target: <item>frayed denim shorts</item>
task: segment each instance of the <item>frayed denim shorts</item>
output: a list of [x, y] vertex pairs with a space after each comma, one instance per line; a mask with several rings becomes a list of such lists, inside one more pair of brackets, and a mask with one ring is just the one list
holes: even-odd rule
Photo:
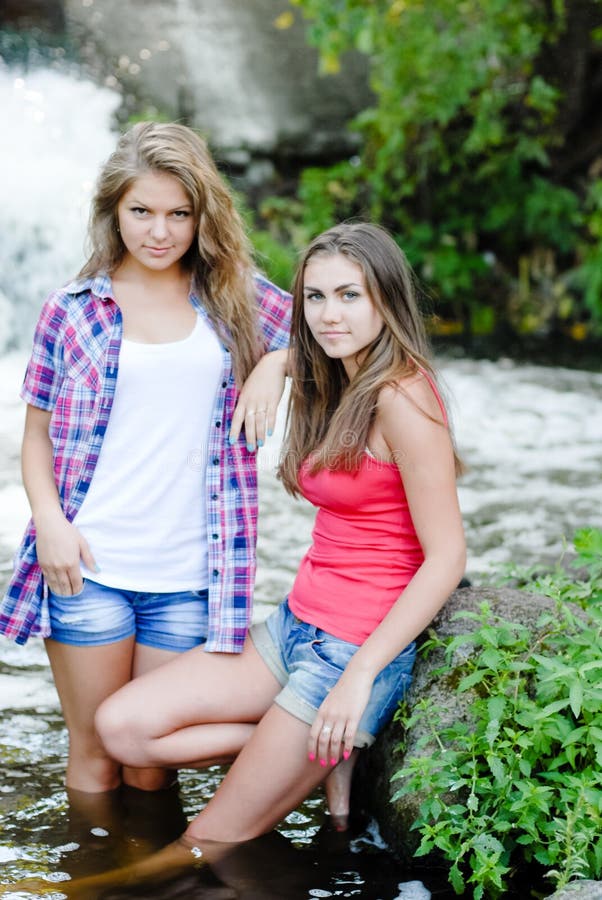
[[[349, 661], [359, 647], [300, 620], [293, 614], [286, 600], [264, 622], [251, 626], [250, 634], [253, 643], [265, 663], [283, 687], [274, 701], [294, 716], [311, 725], [318, 710], [331, 688], [336, 684]], [[411, 682], [416, 650], [413, 641], [380, 672], [374, 682], [370, 698], [359, 725], [354, 742], [358, 748], [372, 745], [377, 734], [391, 718], [398, 704], [405, 696]]]
[[206, 641], [208, 626], [208, 601], [207, 590], [197, 590], [168, 593], [153, 593], [116, 589], [85, 579], [82, 590], [73, 596], [58, 595], [49, 591], [48, 602], [52, 639], [58, 642], [78, 646], [98, 646], [115, 642], [135, 635], [137, 643], [159, 649], [177, 652], [183, 652]]

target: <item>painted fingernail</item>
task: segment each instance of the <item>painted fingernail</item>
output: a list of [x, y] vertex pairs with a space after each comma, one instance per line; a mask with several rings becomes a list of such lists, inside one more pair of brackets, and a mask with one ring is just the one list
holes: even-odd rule
[[255, 447], [254, 446], [254, 445], [247, 443], [246, 448], [248, 452], [254, 452]]
[[343, 753], [343, 757], [345, 761], [346, 760], [349, 759], [350, 755], [350, 752], [345, 750]]
[[94, 569], [95, 572], [98, 573], [101, 571], [100, 566], [97, 564], [95, 564]]
[[267, 436], [269, 437], [273, 436], [273, 431], [272, 429], [268, 429], [267, 432]]
[[229, 434], [228, 440], [230, 445], [234, 444], [236, 441], [234, 437], [230, 435]]
[[330, 761], [331, 766], [335, 766], [337, 763], [337, 759], [333, 757]]
[[309, 760], [313, 762], [314, 760], [315, 762], [316, 757], [314, 753], [309, 753], [308, 756]]
[[264, 445], [264, 441], [258, 439], [257, 443], [258, 447], [262, 447]]
[[320, 759], [320, 764], [322, 767], [326, 767], [327, 763], [325, 759]]

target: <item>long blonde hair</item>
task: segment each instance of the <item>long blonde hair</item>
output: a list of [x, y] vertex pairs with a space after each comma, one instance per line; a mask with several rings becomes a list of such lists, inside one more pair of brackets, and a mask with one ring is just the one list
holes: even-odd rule
[[203, 139], [190, 128], [176, 123], [140, 122], [122, 135], [115, 150], [101, 170], [93, 199], [88, 234], [90, 256], [81, 271], [80, 276], [93, 276], [102, 271], [113, 273], [124, 258], [126, 250], [117, 227], [117, 206], [123, 195], [138, 177], [148, 172], [168, 173], [179, 180], [190, 199], [196, 224], [196, 237], [182, 262], [191, 273], [194, 284], [214, 326], [231, 351], [237, 382], [241, 384], [262, 354], [258, 329], [251, 249], [242, 221], [234, 205], [230, 191], [221, 176]]
[[[311, 456], [311, 473], [323, 468], [357, 470], [367, 444], [368, 433], [374, 420], [379, 392], [387, 384], [398, 385], [403, 378], [422, 370], [435, 382], [435, 375], [429, 360], [429, 346], [415, 294], [413, 274], [404, 254], [389, 234], [379, 226], [366, 223], [338, 225], [314, 239], [303, 255], [295, 277], [291, 339], [293, 348], [292, 385], [287, 418], [287, 428], [278, 475], [289, 493], [296, 495], [300, 492], [298, 477], [300, 464]], [[359, 265], [363, 271], [368, 291], [384, 323], [379, 335], [369, 346], [358, 370], [350, 382], [341, 361], [328, 357], [312, 335], [305, 319], [303, 287], [305, 267], [313, 257], [342, 254]]]

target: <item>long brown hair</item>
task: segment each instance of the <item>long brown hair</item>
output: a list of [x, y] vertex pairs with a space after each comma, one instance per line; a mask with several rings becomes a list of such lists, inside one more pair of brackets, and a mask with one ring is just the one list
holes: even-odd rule
[[[340, 224], [315, 238], [304, 253], [295, 277], [291, 339], [293, 347], [292, 384], [287, 417], [287, 428], [278, 475], [293, 496], [300, 492], [298, 477], [300, 464], [311, 456], [311, 472], [321, 469], [356, 469], [366, 448], [369, 430], [374, 420], [379, 392], [387, 384], [399, 385], [401, 379], [422, 370], [435, 382], [435, 375], [429, 360], [429, 346], [422, 317], [417, 303], [412, 270], [401, 249], [383, 228], [369, 223]], [[305, 321], [303, 285], [306, 266], [313, 257], [342, 254], [359, 265], [363, 271], [368, 291], [384, 322], [380, 333], [367, 349], [357, 372], [350, 382], [340, 360], [330, 358], [318, 344]]]
[[81, 271], [80, 276], [95, 276], [99, 271], [114, 272], [127, 253], [117, 227], [117, 206], [123, 195], [138, 177], [148, 172], [168, 173], [179, 180], [190, 199], [196, 224], [196, 237], [182, 262], [191, 273], [195, 287], [216, 329], [231, 351], [237, 382], [241, 384], [262, 354], [258, 330], [251, 249], [242, 221], [234, 205], [230, 191], [221, 176], [203, 139], [190, 128], [176, 123], [140, 122], [122, 135], [115, 150], [101, 170], [93, 199], [88, 234], [90, 256]]

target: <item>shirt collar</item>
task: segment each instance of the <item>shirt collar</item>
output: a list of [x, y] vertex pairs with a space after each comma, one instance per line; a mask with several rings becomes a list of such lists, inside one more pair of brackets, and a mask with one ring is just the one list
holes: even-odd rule
[[113, 300], [113, 296], [112, 285], [110, 277], [107, 273], [101, 272], [93, 276], [74, 279], [66, 285], [65, 290], [71, 294], [78, 294], [87, 291], [89, 291], [101, 300]]

